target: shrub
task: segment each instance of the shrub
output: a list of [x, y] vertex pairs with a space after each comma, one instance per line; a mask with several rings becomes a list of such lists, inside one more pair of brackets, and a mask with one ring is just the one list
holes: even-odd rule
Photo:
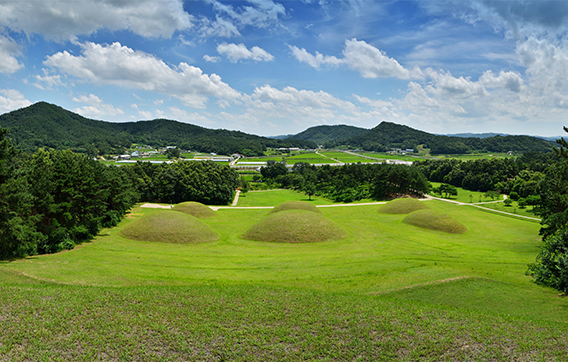
[[565, 228], [549, 236], [544, 239], [544, 244], [536, 258], [536, 262], [528, 265], [527, 275], [532, 276], [534, 282], [552, 287], [564, 293], [568, 293], [568, 229]]

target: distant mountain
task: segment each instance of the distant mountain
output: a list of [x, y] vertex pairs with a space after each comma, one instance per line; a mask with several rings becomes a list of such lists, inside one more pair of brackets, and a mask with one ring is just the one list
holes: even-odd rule
[[325, 147], [332, 148], [342, 147], [353, 148], [359, 148], [372, 151], [386, 151], [392, 148], [414, 149], [419, 145], [424, 145], [433, 154], [461, 154], [474, 151], [481, 152], [502, 152], [515, 151], [519, 152], [536, 151], [549, 151], [554, 143], [536, 137], [526, 136], [496, 136], [484, 138], [469, 137], [469, 138], [436, 135], [414, 129], [410, 127], [387, 122], [383, 122], [374, 128], [362, 134], [340, 141], [326, 143]]
[[[498, 133], [458, 133], [456, 134], [445, 134], [445, 136], [453, 137], [468, 138], [488, 138], [498, 136], [512, 136], [508, 134]], [[529, 137], [534, 137], [548, 141], [550, 141], [554, 142], [558, 139], [562, 137], [559, 137], [561, 136], [555, 137], [535, 136], [531, 136]]]
[[498, 133], [459, 133], [455, 134], [446, 134], [444, 135], [450, 137], [471, 138], [482, 138], [480, 139], [498, 136], [508, 136], [508, 134]]
[[215, 152], [219, 154], [229, 154], [237, 152], [247, 155], [259, 155], [268, 147], [291, 147], [312, 148], [316, 146], [314, 142], [299, 140], [277, 140], [248, 134], [238, 131], [214, 130], [166, 119], [120, 123], [113, 123], [88, 119], [58, 106], [44, 102], [39, 102], [33, 105], [0, 116], [0, 127], [9, 129], [9, 137], [17, 148], [26, 151], [34, 151], [41, 147], [60, 149], [71, 149], [91, 155], [121, 152], [135, 143], [150, 145], [155, 147], [173, 145], [183, 148], [203, 152]]
[[295, 135], [293, 134], [289, 134], [287, 135], [283, 135], [271, 136], [267, 136], [268, 138], [280, 140], [282, 139], [286, 139], [291, 137]]
[[309, 128], [302, 132], [295, 135], [290, 135], [287, 139], [302, 140], [316, 142], [318, 145], [330, 142], [339, 142], [339, 141], [360, 135], [368, 131], [368, 129], [345, 125], [323, 125]]

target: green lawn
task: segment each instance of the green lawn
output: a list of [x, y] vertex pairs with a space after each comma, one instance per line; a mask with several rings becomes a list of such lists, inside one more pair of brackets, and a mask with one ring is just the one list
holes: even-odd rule
[[[468, 228], [466, 233], [457, 235], [425, 230], [401, 222], [406, 215], [378, 214], [379, 205], [318, 208], [323, 215], [347, 231], [347, 239], [311, 244], [280, 244], [242, 240], [238, 237], [269, 214], [269, 209], [220, 209], [216, 217], [200, 219], [221, 236], [218, 241], [199, 244], [169, 244], [128, 240], [119, 235], [120, 230], [143, 215], [173, 211], [135, 207], [118, 227], [104, 230], [94, 241], [65, 252], [0, 263], [0, 360], [240, 360], [244, 361], [287, 360], [565, 360], [568, 347], [568, 301], [550, 289], [535, 285], [524, 273], [539, 251], [539, 224], [440, 201], [425, 201], [430, 208], [450, 215]], [[274, 206], [282, 201], [307, 198], [290, 190], [250, 192], [241, 200], [250, 206]], [[330, 204], [325, 199], [313, 203]]]
[[496, 210], [502, 211], [519, 215], [531, 217], [536, 218], [541, 218], [533, 212], [533, 207], [529, 206], [522, 208], [518, 207], [518, 205], [515, 200], [511, 206], [506, 206], [503, 202], [497, 203], [487, 204], [481, 205], [481, 206]]
[[[457, 197], [453, 196], [449, 197], [450, 200], [466, 203], [474, 203], [494, 201], [503, 200], [503, 196], [501, 195], [493, 201], [493, 199], [484, 197], [485, 192], [482, 192], [466, 190], [460, 187], [456, 187], [458, 193]], [[432, 187], [439, 187], [442, 183], [431, 182]], [[439, 197], [439, 194], [433, 194], [431, 191], [430, 194], [436, 197]], [[472, 198], [468, 197], [472, 194]]]
[[276, 189], [272, 190], [250, 191], [240, 197], [237, 206], [241, 207], [262, 206], [276, 206], [281, 203], [287, 201], [308, 201], [315, 205], [324, 205], [331, 204], [334, 202], [313, 195], [310, 202], [307, 195], [292, 190], [284, 189]]
[[377, 162], [377, 161], [362, 157], [357, 156], [350, 154], [342, 152], [322, 152], [320, 153], [324, 155], [331, 158], [336, 159], [342, 162], [347, 163], [358, 163], [356, 162], [366, 163]]

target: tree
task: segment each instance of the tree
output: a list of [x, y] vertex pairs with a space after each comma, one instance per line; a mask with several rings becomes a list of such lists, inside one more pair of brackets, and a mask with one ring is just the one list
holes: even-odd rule
[[315, 194], [316, 192], [316, 185], [311, 181], [306, 181], [302, 186], [302, 191], [306, 193], [309, 197], [310, 202], [311, 200], [311, 196]]
[[177, 148], [168, 148], [165, 153], [165, 155], [169, 158], [167, 159], [178, 158], [181, 156], [181, 150]]
[[518, 204], [519, 208], [523, 208], [522, 209], [526, 208], [527, 203], [526, 199], [522, 198], [521, 197], [518, 201]]
[[509, 198], [505, 199], [504, 202], [505, 206], [509, 207], [513, 204], [513, 200]]
[[511, 199], [516, 201], [519, 200], [520, 197], [518, 193], [514, 191], [509, 194], [509, 198], [511, 198]]
[[531, 276], [536, 283], [546, 285], [554, 288], [564, 293], [568, 293], [568, 230], [564, 228], [543, 239], [545, 240], [541, 250], [537, 256], [535, 263], [529, 264], [527, 274]]
[[496, 200], [495, 199], [498, 195], [496, 191], [487, 191], [484, 195], [485, 198], [491, 198], [492, 200]]

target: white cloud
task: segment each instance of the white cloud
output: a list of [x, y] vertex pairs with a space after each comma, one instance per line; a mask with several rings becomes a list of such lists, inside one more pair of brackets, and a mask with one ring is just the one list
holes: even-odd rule
[[205, 61], [215, 63], [221, 60], [221, 58], [216, 56], [214, 56], [204, 55], [203, 58]]
[[16, 110], [22, 108], [26, 107], [32, 104], [29, 100], [27, 100], [23, 94], [16, 90], [12, 89], [0, 89], [0, 114]]
[[374, 108], [381, 108], [392, 107], [393, 105], [392, 103], [388, 101], [378, 100], [372, 100], [366, 97], [362, 97], [356, 94], [352, 94], [353, 97], [359, 102], [370, 106]]
[[359, 41], [355, 39], [345, 41], [345, 48], [343, 51], [345, 63], [351, 68], [360, 72], [364, 78], [393, 77], [401, 79], [422, 78], [422, 72], [417, 68], [412, 71], [405, 68], [401, 65], [393, 58], [388, 57], [384, 52], [363, 41]]
[[197, 34], [201, 37], [224, 37], [228, 38], [241, 35], [238, 29], [234, 24], [229, 21], [217, 16], [216, 20], [212, 21], [204, 17], [200, 19], [198, 27], [199, 29]]
[[47, 69], [43, 69], [44, 75], [36, 75], [32, 77], [37, 80], [32, 85], [42, 90], [52, 90], [57, 87], [64, 85], [61, 79], [60, 75], [49, 75]]
[[243, 26], [249, 25], [261, 28], [264, 28], [279, 21], [279, 16], [284, 16], [286, 13], [284, 6], [280, 4], [276, 3], [271, 0], [248, 0], [249, 6], [243, 6], [236, 9], [232, 6], [223, 4], [218, 1], [213, 1], [214, 10], [225, 14]]
[[568, 40], [554, 41], [547, 39], [538, 39], [535, 37], [531, 37], [517, 45], [517, 52], [521, 57], [521, 61], [526, 68], [526, 72], [530, 77], [531, 86], [535, 88], [538, 92], [551, 93], [557, 91], [566, 92], [568, 85]]
[[0, 24], [8, 26], [15, 31], [21, 31], [27, 34], [38, 33], [50, 38], [61, 39], [76, 39], [77, 34], [91, 34], [102, 28], [106, 28], [113, 31], [128, 29], [137, 34], [146, 37], [171, 37], [174, 31], [186, 29], [192, 27], [192, 17], [183, 10], [183, 3], [179, 0], [123, 0], [119, 1], [109, 0], [87, 1], [65, 0], [43, 0], [41, 1], [4, 1], [0, 6]]
[[491, 88], [503, 88], [513, 92], [520, 92], [523, 87], [523, 80], [520, 74], [511, 71], [507, 72], [501, 70], [498, 76], [495, 76], [491, 70], [488, 70], [480, 77], [479, 82], [486, 87]]
[[13, 73], [20, 69], [24, 67], [14, 56], [19, 55], [18, 45], [9, 38], [2, 35], [0, 35], [0, 73]]
[[251, 59], [257, 61], [271, 61], [275, 58], [271, 54], [260, 48], [254, 45], [250, 50], [243, 44], [232, 44], [222, 43], [217, 46], [217, 51], [221, 54], [227, 56], [231, 62], [235, 63], [242, 59]]
[[426, 69], [425, 73], [435, 82], [435, 88], [432, 88], [432, 92], [445, 97], [454, 98], [467, 98], [479, 96], [485, 96], [489, 94], [481, 83], [477, 82], [471, 81], [469, 77], [466, 78], [462, 77], [456, 78], [452, 76], [450, 72], [434, 71], [430, 69]]
[[316, 51], [316, 55], [312, 55], [303, 48], [301, 49], [295, 46], [288, 45], [293, 54], [299, 62], [304, 62], [316, 69], [319, 69], [322, 64], [327, 64], [337, 66], [345, 62], [343, 60], [339, 59], [334, 56], [325, 56], [320, 53]]
[[124, 114], [124, 111], [109, 104], [105, 104], [100, 98], [93, 94], [89, 94], [88, 96], [83, 95], [78, 97], [73, 97], [72, 100], [79, 103], [83, 103], [88, 105], [78, 108], [74, 109], [74, 112], [78, 113], [86, 117], [115, 116]]
[[340, 59], [334, 56], [326, 56], [316, 52], [315, 56], [303, 49], [293, 46], [289, 46], [298, 61], [304, 62], [317, 69], [323, 64], [327, 64], [336, 66], [344, 64], [357, 71], [365, 78], [392, 77], [403, 79], [422, 79], [424, 76], [421, 70], [417, 68], [410, 70], [404, 67], [396, 60], [387, 56], [384, 52], [369, 44], [364, 41], [358, 41], [357, 39], [345, 40], [345, 47], [343, 51], [343, 58]]
[[267, 85], [255, 89], [252, 98], [256, 100], [277, 103], [287, 103], [302, 107], [331, 108], [339, 108], [350, 111], [356, 111], [356, 107], [350, 102], [339, 99], [326, 92], [321, 91], [317, 92], [306, 90], [298, 90], [292, 87], [285, 87], [282, 91]]
[[209, 96], [234, 100], [240, 97], [240, 93], [221, 81], [221, 77], [215, 74], [207, 75], [202, 73], [201, 69], [182, 62], [177, 67], [172, 68], [156, 57], [127, 47], [117, 43], [110, 45], [103, 45], [87, 42], [82, 45], [82, 56], [75, 56], [66, 51], [57, 53], [46, 58], [44, 65], [55, 68], [62, 72], [98, 85], [116, 85], [121, 87], [151, 91], [175, 97], [181, 100], [185, 105], [197, 108], [204, 108]]

